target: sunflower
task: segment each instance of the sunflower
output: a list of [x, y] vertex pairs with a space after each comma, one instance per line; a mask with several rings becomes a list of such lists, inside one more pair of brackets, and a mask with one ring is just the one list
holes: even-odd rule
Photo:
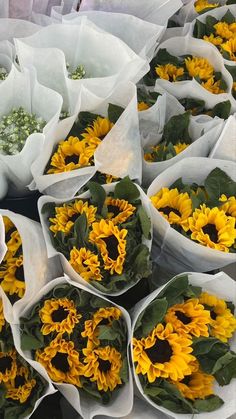
[[212, 77], [213, 77], [214, 72], [214, 68], [213, 67], [207, 59], [202, 57], [196, 57], [192, 56], [194, 57], [187, 57], [185, 60], [185, 65], [190, 76], [194, 78], [197, 77], [201, 79], [202, 80], [207, 80]]
[[133, 360], [137, 363], [135, 372], [138, 374], [147, 375], [148, 382], [153, 383], [158, 377], [165, 378], [169, 378], [176, 381], [183, 379], [187, 375], [191, 374], [192, 370], [190, 363], [195, 361], [195, 357], [190, 353], [194, 350], [191, 348], [192, 341], [189, 335], [180, 335], [174, 332], [172, 324], [168, 323], [165, 326], [158, 324], [147, 337], [140, 340], [133, 338]]
[[180, 67], [176, 67], [175, 65], [169, 63], [164, 65], [159, 65], [156, 67], [155, 68], [156, 74], [162, 79], [169, 80], [167, 81], [174, 82], [178, 80], [176, 79], [184, 74], [184, 68]]
[[192, 374], [187, 376], [183, 379], [179, 381], [173, 381], [172, 384], [174, 384], [180, 392], [182, 396], [190, 400], [200, 399], [204, 399], [209, 396], [214, 394], [213, 388], [214, 378], [213, 376], [205, 373], [201, 370], [199, 365], [197, 361], [195, 361], [197, 367], [195, 372], [193, 370]]
[[79, 321], [81, 319], [82, 315], [78, 313], [75, 306], [74, 301], [67, 298], [63, 298], [59, 299], [52, 298], [52, 299], [44, 301], [44, 305], [39, 312], [39, 316], [43, 325], [41, 331], [43, 335], [47, 335], [53, 332], [60, 333], [66, 333], [71, 334], [75, 326]]
[[185, 302], [180, 304], [175, 304], [169, 308], [165, 317], [165, 322], [171, 323], [175, 331], [179, 333], [185, 333], [190, 334], [196, 337], [202, 336], [207, 337], [209, 336], [208, 325], [210, 322], [210, 314], [208, 310], [205, 310], [203, 305], [199, 303], [199, 299], [189, 299]]
[[6, 254], [2, 263], [0, 266], [0, 284], [4, 292], [10, 295], [17, 294], [18, 298], [22, 298], [25, 292], [24, 268], [23, 265], [23, 255], [19, 255], [18, 257], [12, 257], [10, 252]]
[[28, 399], [30, 396], [33, 389], [36, 385], [36, 380], [34, 379], [30, 379], [29, 376], [29, 372], [28, 368], [22, 366], [22, 367], [18, 368], [17, 371], [16, 376], [5, 383], [5, 385], [7, 389], [6, 398], [18, 401], [21, 403], [25, 403]]
[[0, 385], [3, 381], [5, 383], [11, 379], [14, 379], [16, 375], [17, 371], [16, 356], [16, 350], [12, 350], [8, 352], [0, 352]]
[[219, 3], [209, 3], [208, 0], [197, 0], [194, 4], [196, 12], [199, 13], [200, 13], [206, 9], [215, 8], [219, 6]]
[[144, 153], [144, 157], [145, 161], [151, 162], [155, 162], [156, 160], [156, 153], [157, 155], [161, 148], [161, 146], [164, 152], [166, 149], [167, 148], [163, 145], [158, 144], [158, 145], [149, 147], [151, 148], [151, 152], [146, 152]]
[[190, 238], [200, 243], [205, 246], [225, 252], [229, 252], [229, 248], [233, 245], [236, 237], [235, 220], [233, 217], [228, 217], [223, 210], [216, 207], [212, 208], [209, 208], [204, 204], [200, 206], [200, 209], [196, 209], [188, 221], [189, 223], [189, 228], [192, 233]]
[[113, 220], [112, 221], [114, 225], [123, 223], [128, 220], [128, 218], [132, 216], [136, 210], [136, 207], [132, 205], [127, 201], [123, 199], [116, 199], [111, 197], [107, 197], [105, 201], [105, 205], [107, 206], [108, 210], [107, 218], [111, 220]]
[[220, 36], [216, 36], [216, 38], [212, 32], [209, 37], [205, 35], [203, 36], [203, 40], [204, 40], [211, 43], [216, 46], [220, 46], [222, 44], [223, 40]]
[[112, 276], [115, 272], [120, 275], [123, 271], [123, 266], [125, 262], [126, 250], [126, 238], [128, 231], [127, 229], [120, 229], [111, 222], [113, 221], [101, 219], [100, 222], [94, 222], [92, 225], [92, 230], [89, 235], [90, 242], [96, 245], [101, 254], [104, 264], [104, 269], [109, 271]]
[[106, 180], [106, 184], [109, 184], [117, 181], [119, 178], [115, 176], [109, 174], [105, 174]]
[[230, 216], [236, 218], [236, 200], [235, 196], [232, 196], [228, 198], [227, 198], [223, 193], [219, 199], [220, 202], [222, 202], [222, 204], [219, 208], [225, 212], [227, 216]]
[[114, 348], [109, 346], [100, 347], [93, 349], [89, 349], [87, 348], [83, 349], [85, 367], [84, 372], [84, 376], [89, 378], [91, 382], [96, 382], [97, 387], [99, 391], [103, 391], [107, 392], [108, 390], [113, 391], [117, 386], [122, 384], [120, 373], [123, 363], [121, 354]]
[[94, 145], [93, 144], [97, 145], [108, 133], [112, 128], [114, 124], [107, 118], [97, 117], [93, 122], [91, 126], [90, 126], [85, 129], [85, 133], [82, 134], [83, 139], [90, 145]]
[[54, 218], [48, 218], [51, 223], [50, 229], [55, 235], [59, 232], [62, 232], [68, 235], [73, 227], [75, 222], [79, 216], [83, 213], [86, 215], [88, 224], [91, 225], [95, 221], [95, 217], [97, 209], [98, 208], [92, 205], [88, 205], [88, 202], [84, 202], [81, 200], [76, 200], [68, 204], [64, 203], [62, 207], [55, 207], [55, 211], [56, 217]]
[[214, 77], [213, 77], [209, 79], [205, 82], [202, 82], [201, 85], [203, 87], [210, 92], [214, 94], [218, 94], [223, 93], [226, 91], [220, 87], [220, 85], [221, 81], [219, 80], [215, 82]]
[[52, 174], [65, 172], [75, 170], [93, 164], [93, 158], [96, 148], [99, 144], [99, 140], [96, 145], [94, 144], [89, 146], [85, 140], [79, 140], [79, 138], [70, 136], [67, 140], [60, 142], [56, 151], [51, 157], [50, 166], [49, 170], [47, 170], [47, 174]]
[[87, 338], [88, 338], [87, 348], [91, 349], [100, 344], [100, 340], [98, 338], [99, 330], [99, 326], [102, 325], [111, 326], [113, 321], [119, 319], [121, 315], [121, 312], [119, 308], [115, 307], [103, 307], [96, 311], [93, 315], [93, 316], [91, 320], [86, 320], [84, 326], [84, 330], [81, 334], [82, 337]]
[[222, 44], [221, 47], [223, 50], [224, 51], [228, 52], [230, 57], [230, 60], [235, 61], [236, 61], [236, 37], [229, 39], [227, 42]]
[[5, 322], [5, 320], [3, 311], [3, 307], [2, 300], [0, 300], [0, 331], [1, 333], [3, 326], [4, 328]]
[[175, 144], [174, 147], [176, 154], [176, 155], [180, 153], [186, 149], [189, 145], [190, 144], [182, 143], [178, 142], [180, 143]]
[[235, 33], [234, 25], [232, 28], [231, 25], [226, 22], [219, 22], [214, 25], [215, 32], [216, 34], [224, 39], [228, 39], [228, 40], [234, 37], [235, 36], [234, 31]]
[[7, 243], [7, 248], [9, 253], [10, 252], [13, 257], [19, 249], [22, 245], [22, 241], [19, 233], [15, 228], [14, 230], [10, 235], [10, 237]]
[[149, 105], [143, 101], [139, 102], [138, 103], [138, 110], [139, 112], [142, 111], [149, 109]]
[[223, 342], [227, 342], [233, 335], [236, 330], [236, 319], [235, 317], [227, 306], [226, 302], [224, 300], [220, 299], [213, 295], [208, 294], [207, 292], [203, 292], [199, 298], [200, 303], [206, 306], [210, 311], [210, 316], [211, 320], [210, 325], [210, 335], [215, 337]]
[[74, 246], [70, 253], [70, 258], [69, 262], [73, 269], [85, 280], [89, 282], [91, 280], [101, 281], [103, 277], [100, 272], [100, 262], [97, 255], [88, 249], [84, 247], [78, 249]]
[[74, 348], [74, 342], [62, 339], [62, 335], [58, 334], [56, 338], [46, 347], [42, 350], [36, 350], [36, 359], [46, 370], [49, 376], [53, 381], [63, 383], [69, 383], [81, 388], [80, 376], [83, 375], [84, 367], [80, 361], [80, 354]]
[[188, 220], [192, 213], [192, 202], [188, 194], [189, 193], [179, 193], [177, 188], [173, 189], [163, 188], [155, 195], [151, 196], [151, 201], [154, 206], [161, 214], [170, 224], [179, 224], [186, 232], [188, 229]]

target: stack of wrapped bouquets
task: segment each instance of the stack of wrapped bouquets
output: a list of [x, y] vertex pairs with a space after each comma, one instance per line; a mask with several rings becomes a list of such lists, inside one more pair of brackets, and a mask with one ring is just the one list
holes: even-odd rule
[[236, 354], [236, 93], [236, 0], [129, 0], [63, 0], [5, 0], [0, 6], [0, 419], [120, 418], [231, 419], [235, 418]]

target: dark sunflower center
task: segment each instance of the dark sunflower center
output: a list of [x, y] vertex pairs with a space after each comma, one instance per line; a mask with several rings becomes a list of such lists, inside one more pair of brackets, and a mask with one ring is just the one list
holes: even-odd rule
[[51, 313], [51, 317], [53, 321], [54, 322], [61, 322], [65, 319], [66, 319], [68, 315], [68, 311], [63, 308], [64, 307], [59, 307], [57, 310], [53, 311], [52, 315]]
[[107, 360], [103, 360], [99, 358], [98, 357], [99, 369], [99, 370], [105, 373], [109, 371], [111, 367], [111, 363]]
[[160, 208], [159, 207], [159, 211], [164, 213], [165, 215], [169, 216], [170, 212], [173, 212], [180, 217], [181, 217], [181, 214], [177, 209], [167, 206], [166, 207]]
[[145, 351], [153, 364], [159, 362], [157, 363], [161, 363], [168, 362], [169, 361], [173, 352], [171, 347], [168, 341], [166, 340], [161, 340], [157, 338], [155, 343], [151, 348], [145, 349]]
[[183, 378], [180, 382], [188, 386], [191, 380], [191, 375], [187, 375], [189, 376], [185, 376], [184, 379]]
[[109, 212], [113, 213], [113, 217], [117, 216], [120, 212], [120, 210], [118, 206], [112, 205], [108, 205], [108, 212]]
[[218, 241], [218, 232], [215, 225], [210, 223], [206, 225], [202, 228], [202, 229], [204, 233], [204, 234], [208, 234], [212, 242], [213, 242], [217, 243]]
[[24, 272], [23, 265], [22, 265], [18, 267], [17, 268], [15, 272], [15, 275], [16, 279], [20, 281], [24, 281]]
[[65, 164], [67, 165], [71, 163], [78, 164], [79, 158], [79, 156], [74, 154], [70, 156], [66, 156], [65, 159]]
[[109, 322], [108, 318], [104, 318], [100, 321], [99, 326], [102, 325], [108, 325], [109, 323]]
[[15, 388], [17, 388], [24, 385], [26, 382], [25, 377], [23, 376], [17, 375], [15, 379]]
[[70, 368], [67, 357], [67, 355], [68, 354], [59, 352], [52, 358], [51, 363], [56, 369], [61, 371], [65, 373], [69, 372]]
[[111, 236], [104, 238], [103, 239], [103, 240], [106, 244], [106, 249], [107, 247], [108, 254], [111, 259], [116, 260], [119, 255], [118, 249], [118, 245], [119, 243], [117, 239], [114, 235], [111, 235]]
[[0, 358], [0, 372], [4, 374], [7, 370], [10, 370], [12, 365], [12, 358], [9, 356], [5, 356]]
[[76, 213], [72, 215], [69, 220], [70, 221], [74, 223], [75, 223], [80, 214]]
[[191, 318], [190, 318], [183, 313], [179, 311], [177, 311], [176, 310], [175, 315], [178, 319], [179, 320], [184, 324], [189, 324], [191, 322]]
[[214, 320], [216, 320], [217, 315], [214, 310], [211, 310], [210, 313], [211, 318]]

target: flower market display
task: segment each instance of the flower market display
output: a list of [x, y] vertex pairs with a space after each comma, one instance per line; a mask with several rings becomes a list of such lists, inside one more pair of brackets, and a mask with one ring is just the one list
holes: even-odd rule
[[144, 419], [236, 419], [235, 391], [236, 387], [236, 42], [236, 0], [0, 0], [0, 419]]

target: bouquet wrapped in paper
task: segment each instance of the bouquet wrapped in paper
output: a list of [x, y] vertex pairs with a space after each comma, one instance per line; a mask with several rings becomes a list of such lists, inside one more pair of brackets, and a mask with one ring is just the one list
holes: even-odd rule
[[81, 285], [74, 285], [68, 277], [58, 278], [47, 284], [22, 312], [20, 320], [21, 334], [21, 347], [25, 355], [34, 360], [35, 368], [42, 367], [49, 378], [83, 418], [90, 419], [97, 415], [102, 415], [110, 417], [121, 417], [126, 415], [131, 411], [133, 403], [133, 386], [128, 359], [127, 341], [130, 337], [130, 319], [128, 313], [122, 308], [99, 296], [94, 292], [89, 292]]
[[201, 419], [220, 417], [225, 419], [234, 414], [236, 410], [232, 395], [235, 389], [236, 377], [235, 367], [236, 363], [236, 318], [234, 313], [235, 307], [236, 284], [226, 273], [221, 272], [215, 275], [209, 275], [198, 273], [181, 274], [175, 277], [164, 286], [154, 292], [145, 299], [134, 309], [131, 348], [135, 379], [139, 392], [152, 406], [176, 419], [190, 418], [196, 414]]
[[[78, 25], [71, 25], [67, 24], [61, 25], [51, 25], [43, 28], [37, 33], [27, 38], [15, 40], [17, 53], [21, 67], [27, 67], [33, 65], [36, 69], [39, 82], [57, 91], [63, 96], [64, 102], [64, 109], [73, 113], [73, 100], [77, 101], [78, 93], [83, 85], [94, 93], [103, 97], [107, 96], [113, 89], [118, 82], [125, 81], [131, 81], [136, 82], [142, 78], [149, 68], [147, 61], [143, 59], [133, 52], [126, 44], [116, 37], [100, 29], [83, 17]], [[71, 98], [72, 95], [75, 99]]]
[[110, 295], [120, 295], [140, 281], [145, 281], [150, 274], [150, 256], [152, 229], [150, 218], [150, 211], [148, 199], [140, 187], [131, 182], [129, 178], [125, 178], [118, 182], [102, 186], [95, 182], [89, 182], [89, 191], [77, 196], [72, 200], [59, 200], [47, 196], [39, 198], [39, 210], [49, 258], [59, 254], [65, 272], [69, 275], [71, 279], [86, 286], [91, 290], [96, 289], [97, 292]]
[[231, 116], [230, 116], [226, 122], [222, 132], [219, 138], [211, 152], [209, 156], [209, 157], [217, 159], [230, 160], [234, 161], [236, 164], [236, 149], [235, 145], [236, 125], [236, 118], [235, 114]]
[[20, 311], [25, 305], [43, 286], [47, 281], [49, 272], [46, 250], [42, 230], [39, 224], [25, 217], [7, 210], [0, 210], [4, 225], [4, 229], [2, 226], [2, 231], [4, 238], [6, 252], [0, 264], [0, 287], [2, 290], [2, 296], [5, 306], [5, 316], [8, 322], [17, 321]]
[[40, 29], [40, 26], [28, 21], [18, 19], [8, 18], [1, 18], [0, 35], [0, 41], [5, 41], [7, 40], [13, 44], [14, 44], [14, 38], [23, 38], [23, 37], [32, 35]]
[[45, 396], [47, 396], [55, 392], [53, 386], [46, 376], [46, 374], [36, 371], [31, 363], [26, 361], [20, 349], [17, 345], [13, 338], [15, 326], [9, 324], [4, 315], [4, 309], [1, 297], [2, 294], [0, 289], [0, 387], [1, 391], [0, 414], [1, 418], [6, 419], [14, 418], [25, 419], [29, 418]]
[[[13, 195], [18, 195], [26, 192], [26, 187], [32, 178], [30, 169], [31, 165], [36, 158], [44, 143], [44, 136], [53, 126], [58, 121], [62, 104], [62, 99], [60, 95], [38, 83], [33, 72], [28, 71], [21, 73], [13, 66], [8, 78], [0, 84], [0, 157], [1, 167], [6, 167], [4, 175], [9, 182], [10, 187], [9, 192]], [[4, 179], [1, 179], [1, 188], [3, 185]], [[0, 189], [0, 196], [3, 197], [3, 193]]]
[[37, 189], [46, 194], [59, 198], [73, 197], [88, 180], [94, 176], [96, 172], [103, 173], [103, 183], [110, 182], [127, 176], [140, 182], [142, 170], [141, 161], [141, 150], [137, 107], [136, 88], [130, 81], [118, 85], [116, 89], [106, 98], [99, 97], [82, 87], [76, 114], [63, 120], [46, 137], [44, 147], [32, 166], [32, 172], [34, 180], [30, 188]]
[[220, 0], [216, 1], [212, 0], [189, 0], [186, 5], [185, 3], [184, 5], [174, 17], [174, 21], [175, 21], [181, 26], [182, 26], [187, 22], [192, 22], [195, 18], [208, 12], [209, 11], [214, 11], [215, 9], [228, 4], [234, 4], [234, 0]]
[[235, 223], [236, 167], [234, 162], [223, 160], [200, 158], [187, 158], [167, 169], [154, 180], [148, 189], [147, 194], [151, 201], [152, 218], [154, 227], [154, 241], [153, 256], [156, 263], [171, 269], [175, 274], [188, 270], [192, 270], [205, 272], [225, 266], [236, 261], [235, 246], [236, 232]]

